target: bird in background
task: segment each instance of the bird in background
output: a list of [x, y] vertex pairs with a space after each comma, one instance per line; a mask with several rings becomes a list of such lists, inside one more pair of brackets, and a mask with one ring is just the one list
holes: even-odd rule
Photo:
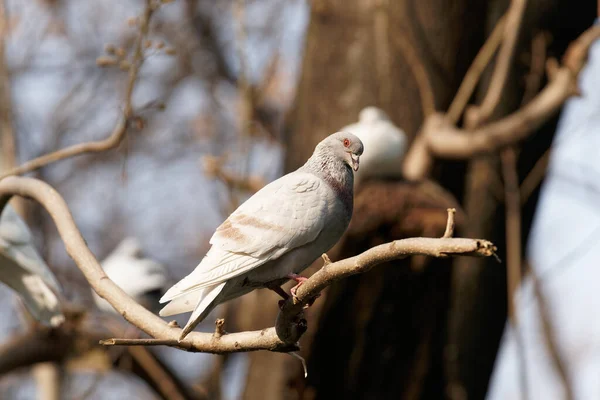
[[[101, 263], [106, 275], [126, 293], [143, 306], [152, 311], [158, 311], [156, 305], [160, 297], [167, 288], [168, 281], [167, 272], [164, 266], [153, 260], [142, 257], [142, 249], [138, 240], [133, 237], [126, 237], [117, 246]], [[116, 312], [110, 304], [99, 296], [92, 289], [92, 294], [96, 304], [101, 310], [109, 312]]]
[[402, 178], [402, 162], [408, 146], [408, 139], [406, 133], [392, 122], [384, 111], [374, 106], [368, 106], [360, 111], [358, 122], [344, 127], [342, 131], [353, 133], [362, 141], [366, 151], [361, 160], [361, 168], [355, 175], [355, 188], [365, 181], [374, 178]]
[[48, 266], [36, 250], [32, 242], [32, 235], [28, 227], [13, 208], [7, 204], [2, 211], [0, 218], [0, 281], [16, 292], [27, 309], [36, 320], [46, 325], [59, 326], [65, 319], [62, 311], [61, 302], [58, 296], [62, 291], [60, 285]]
[[357, 136], [346, 132], [337, 132], [322, 140], [316, 147], [313, 154], [302, 167], [266, 185], [235, 210], [216, 230], [210, 241], [211, 247], [198, 266], [188, 275], [167, 291], [161, 299], [161, 303], [170, 302], [159, 312], [162, 317], [193, 311], [180, 336], [180, 341], [219, 304], [246, 294], [258, 288], [270, 288], [285, 298], [289, 296], [279, 287], [290, 279], [297, 281], [292, 293], [307, 279], [298, 275], [338, 241], [348, 226], [352, 215], [354, 172], [359, 169], [359, 158], [363, 152], [363, 144]]

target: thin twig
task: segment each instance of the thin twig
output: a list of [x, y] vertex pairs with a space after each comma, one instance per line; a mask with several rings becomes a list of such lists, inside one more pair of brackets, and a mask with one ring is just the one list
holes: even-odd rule
[[509, 321], [513, 328], [514, 333], [518, 350], [519, 368], [519, 377], [522, 387], [521, 391], [526, 399], [529, 397], [525, 351], [523, 340], [515, 307], [515, 301], [516, 293], [521, 284], [522, 268], [522, 262], [521, 255], [522, 249], [521, 226], [521, 204], [519, 196], [519, 184], [516, 163], [516, 151], [512, 148], [507, 148], [502, 151], [501, 156], [501, 164], [504, 183], [506, 216], [507, 292], [508, 313]]
[[467, 116], [466, 128], [479, 126], [493, 118], [503, 93], [509, 75], [516, 46], [527, 1], [525, 0], [512, 0], [511, 4], [506, 16], [506, 22], [504, 25], [504, 30], [503, 39], [493, 73], [484, 99], [479, 107], [473, 107]]
[[213, 336], [213, 337], [218, 339], [218, 338], [222, 337], [226, 333], [224, 329], [224, 324], [225, 320], [221, 318], [219, 319], [217, 319], [215, 323], [215, 330]]
[[454, 208], [449, 208], [447, 209], [448, 215], [447, 223], [444, 234], [442, 237], [445, 238], [449, 238], [453, 237], [454, 232], [455, 228], [455, 217], [456, 209]]
[[432, 114], [436, 111], [435, 102], [435, 95], [426, 69], [424, 63], [420, 60], [414, 47], [405, 34], [400, 34], [398, 35], [394, 35], [394, 39], [405, 59], [412, 73], [418, 88], [423, 116], [426, 117]]
[[138, 76], [139, 70], [143, 62], [144, 50], [144, 42], [149, 30], [149, 23], [156, 6], [154, 2], [150, 0], [146, 0], [146, 6], [140, 21], [139, 32], [136, 39], [133, 56], [129, 70], [128, 80], [125, 91], [125, 98], [122, 117], [117, 124], [108, 138], [102, 140], [83, 143], [74, 145], [49, 154], [44, 155], [29, 161], [0, 175], [0, 179], [13, 175], [20, 175], [38, 169], [51, 163], [69, 158], [77, 155], [102, 152], [117, 147], [122, 141], [126, 134], [129, 122], [133, 115], [132, 100], [132, 95]]
[[127, 350], [132, 357], [148, 375], [152, 381], [156, 384], [159, 391], [166, 399], [173, 400], [185, 400], [186, 398], [180, 391], [173, 380], [156, 359], [148, 350], [142, 347], [132, 347]]
[[515, 307], [513, 302], [515, 294], [521, 282], [522, 271], [521, 270], [521, 218], [518, 175], [516, 169], [516, 155], [514, 149], [508, 148], [501, 153], [501, 161], [505, 192], [506, 221], [507, 269], [508, 313], [509, 318], [516, 323]]
[[449, 121], [455, 124], [458, 122], [482, 75], [502, 41], [506, 19], [506, 13], [498, 21], [492, 32], [478, 53], [467, 71], [455, 96], [446, 114]]
[[13, 168], [16, 162], [16, 149], [12, 117], [12, 107], [11, 90], [9, 69], [6, 63], [5, 53], [5, 49], [8, 32], [8, 17], [6, 13], [5, 0], [0, 1], [0, 146], [2, 150], [2, 160], [0, 160], [0, 169], [3, 171]]
[[207, 155], [202, 158], [203, 168], [206, 176], [219, 179], [227, 186], [230, 192], [234, 189], [242, 190], [252, 193], [256, 192], [266, 185], [266, 182], [259, 176], [241, 176], [235, 175], [224, 169], [223, 164], [224, 158]]
[[545, 71], [546, 60], [547, 34], [544, 32], [538, 32], [534, 37], [531, 44], [531, 51], [530, 70], [527, 76], [526, 75], [525, 89], [521, 105], [525, 105], [531, 101], [539, 91], [541, 86]]
[[492, 152], [517, 143], [525, 138], [558, 111], [568, 98], [579, 93], [577, 85], [578, 74], [584, 66], [590, 45], [600, 36], [600, 26], [596, 25], [585, 32], [570, 45], [562, 65], [554, 68], [549, 76], [549, 83], [530, 102], [513, 113], [497, 121], [470, 131], [461, 130], [449, 122], [444, 114], [436, 113], [426, 119], [417, 139], [406, 156], [404, 166], [404, 174], [407, 179], [414, 180], [422, 179], [430, 173], [433, 157], [448, 159], [468, 159], [477, 155]]
[[538, 304], [539, 314], [545, 341], [547, 347], [550, 355], [563, 384], [565, 389], [565, 400], [575, 400], [573, 387], [569, 373], [567, 364], [562, 355], [559, 347], [551, 317], [548, 307], [548, 303], [541, 284], [534, 268], [529, 268], [528, 270], [533, 283], [534, 293]]
[[578, 75], [585, 65], [590, 45], [600, 36], [600, 26], [596, 25], [586, 31], [570, 45], [564, 57], [562, 67], [549, 61], [548, 65], [555, 67], [549, 69], [549, 83], [530, 102], [513, 113], [499, 120], [470, 131], [459, 129], [447, 119], [444, 114], [436, 113], [426, 119], [417, 138], [405, 158], [403, 175], [410, 180], [421, 180], [429, 175], [435, 157], [447, 159], [468, 159], [477, 155], [492, 152], [517, 143], [525, 138], [556, 113], [569, 97], [580, 94], [577, 84]]
[[418, 254], [436, 257], [463, 256], [492, 256], [496, 249], [491, 242], [479, 239], [449, 238], [414, 238], [399, 240], [374, 247], [357, 256], [332, 263], [315, 273], [297, 290], [294, 304], [289, 299], [284, 304], [275, 328], [222, 335], [217, 339], [210, 333], [191, 332], [184, 340], [178, 341], [182, 329], [171, 326], [136, 302], [111, 280], [107, 276], [81, 235], [63, 198], [49, 185], [37, 179], [13, 176], [0, 180], [0, 206], [4, 206], [12, 195], [30, 198], [41, 204], [48, 212], [55, 224], [69, 254], [97, 294], [108, 302], [120, 314], [128, 321], [155, 339], [111, 339], [101, 342], [107, 345], [124, 344], [167, 345], [187, 350], [220, 354], [224, 353], [263, 350], [282, 352], [296, 351], [301, 326], [297, 321], [304, 307], [326, 287], [334, 282], [351, 275], [364, 272], [382, 263]]
[[544, 153], [537, 161], [534, 166], [530, 171], [523, 181], [520, 186], [520, 190], [521, 204], [524, 205], [528, 200], [533, 193], [540, 184], [546, 174], [547, 169], [551, 153], [551, 147], [544, 152]]

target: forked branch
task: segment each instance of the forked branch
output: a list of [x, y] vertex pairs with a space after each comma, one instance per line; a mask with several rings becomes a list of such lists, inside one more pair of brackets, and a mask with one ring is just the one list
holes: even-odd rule
[[289, 299], [284, 305], [275, 327], [262, 330], [227, 334], [219, 323], [218, 330], [219, 334], [192, 332], [183, 341], [178, 341], [182, 329], [173, 324], [169, 324], [137, 303], [108, 278], [81, 235], [64, 200], [52, 187], [40, 180], [22, 177], [8, 177], [0, 181], [0, 205], [4, 205], [12, 195], [33, 199], [47, 210], [54, 222], [69, 254], [97, 294], [108, 301], [125, 319], [152, 337], [148, 339], [110, 339], [100, 342], [106, 345], [167, 345], [194, 352], [223, 353], [265, 350], [280, 352], [289, 352], [298, 348], [297, 342], [303, 331], [302, 310], [319, 292], [334, 282], [351, 275], [364, 272], [380, 264], [414, 255], [427, 255], [435, 257], [464, 256], [491, 256], [495, 254], [496, 246], [485, 240], [457, 238], [413, 238], [394, 241], [372, 248], [357, 256], [330, 263], [312, 276], [297, 290], [295, 302]]

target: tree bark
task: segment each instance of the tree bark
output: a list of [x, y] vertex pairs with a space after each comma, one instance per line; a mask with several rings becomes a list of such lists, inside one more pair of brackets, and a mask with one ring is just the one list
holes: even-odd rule
[[[430, 81], [437, 108], [446, 108], [472, 58], [482, 42], [483, 28], [480, 23], [465, 24], [466, 19], [484, 19], [486, 5], [477, 0], [408, 0], [398, 1], [320, 0], [313, 2], [296, 102], [286, 122], [287, 146], [286, 170], [291, 171], [303, 164], [320, 140], [357, 119], [359, 110], [368, 105], [380, 106], [412, 137], [424, 119], [419, 88], [413, 74], [415, 70], [425, 72]], [[250, 354], [250, 370], [244, 399], [330, 398], [334, 395], [350, 398], [416, 398], [426, 394], [441, 394], [443, 390], [441, 365], [450, 274], [447, 261], [433, 262], [423, 270], [411, 270], [409, 260], [335, 285], [308, 312], [309, 331], [302, 341], [302, 353], [309, 361], [308, 381], [302, 377], [300, 362], [288, 356], [264, 353]], [[353, 255], [383, 240], [397, 239], [408, 233], [398, 226], [411, 214], [407, 211], [401, 215], [391, 215], [387, 222], [365, 237], [351, 237], [339, 246], [339, 257]], [[427, 233], [443, 233], [447, 203], [434, 196], [434, 200], [418, 218], [408, 219], [419, 224], [421, 217], [430, 220]], [[263, 307], [254, 316], [268, 325], [274, 320], [277, 311], [267, 307], [277, 300], [270, 293], [259, 293]], [[401, 202], [405, 193], [392, 182], [378, 188], [389, 193], [388, 213], [395, 213], [394, 202]], [[416, 59], [410, 57], [399, 38], [411, 46]], [[355, 217], [364, 212], [356, 210]]]

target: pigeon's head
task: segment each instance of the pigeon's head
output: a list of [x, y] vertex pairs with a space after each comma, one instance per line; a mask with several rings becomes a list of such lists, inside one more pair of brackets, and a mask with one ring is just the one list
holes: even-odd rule
[[342, 160], [355, 171], [358, 171], [359, 167], [359, 158], [362, 154], [364, 149], [363, 144], [357, 136], [348, 132], [338, 132], [331, 135], [325, 139], [317, 146], [330, 152], [336, 157]]

